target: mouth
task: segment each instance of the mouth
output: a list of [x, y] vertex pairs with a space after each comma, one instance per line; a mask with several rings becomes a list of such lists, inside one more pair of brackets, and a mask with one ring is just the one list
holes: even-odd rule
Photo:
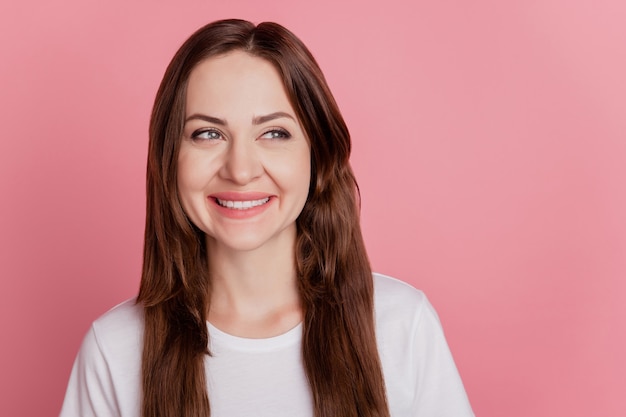
[[238, 210], [246, 210], [263, 205], [269, 202], [270, 198], [266, 197], [261, 199], [253, 200], [243, 200], [245, 201], [237, 200], [224, 200], [217, 198], [215, 198], [216, 203], [219, 205], [226, 208]]

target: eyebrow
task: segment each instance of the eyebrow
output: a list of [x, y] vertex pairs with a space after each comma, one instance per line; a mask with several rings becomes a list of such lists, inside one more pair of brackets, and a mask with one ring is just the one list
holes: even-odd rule
[[[257, 125], [262, 124], [276, 119], [283, 118], [288, 118], [295, 121], [294, 117], [288, 113], [280, 111], [266, 115], [253, 117], [252, 124]], [[191, 115], [185, 119], [185, 123], [186, 123], [192, 120], [201, 120], [207, 122], [212, 123], [223, 126], [227, 126], [228, 124], [226, 120], [211, 116], [197, 113]]]
[[294, 121], [295, 121], [294, 117], [289, 114], [288, 113], [279, 111], [279, 112], [270, 113], [270, 114], [253, 118], [253, 124], [257, 125], [261, 124], [280, 118], [288, 118]]
[[226, 126], [227, 124], [228, 123], [224, 120], [216, 117], [195, 113], [197, 114], [193, 114], [185, 119], [185, 124], [190, 121], [193, 120], [200, 120], [211, 123], [217, 124], [222, 126]]

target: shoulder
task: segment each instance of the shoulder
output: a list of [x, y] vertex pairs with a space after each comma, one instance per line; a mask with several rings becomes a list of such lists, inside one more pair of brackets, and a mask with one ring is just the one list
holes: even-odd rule
[[136, 303], [136, 299], [132, 298], [121, 303], [109, 310], [93, 322], [90, 333], [97, 348], [105, 358], [127, 358], [131, 355], [135, 355], [141, 352], [141, 348], [143, 341], [144, 319], [143, 310], [142, 306]]
[[430, 305], [424, 293], [420, 290], [403, 281], [378, 273], [373, 273], [374, 285], [374, 303], [377, 322], [389, 318], [394, 320], [405, 319], [413, 322], [425, 307], [430, 309]]
[[437, 314], [423, 292], [402, 281], [379, 274], [374, 275], [376, 335], [380, 358], [386, 384], [391, 415], [456, 416], [473, 416], [469, 403], [448, 346]]
[[424, 295], [422, 291], [403, 281], [383, 274], [374, 272], [373, 276], [376, 299], [385, 299], [391, 297], [400, 297], [413, 300], [418, 301], [424, 298]]
[[143, 339], [143, 309], [133, 298], [116, 306], [95, 320], [84, 338], [73, 367], [60, 416], [70, 416], [139, 415], [139, 406], [141, 374], [141, 358]]
[[404, 282], [394, 278], [380, 274], [374, 272], [374, 306], [377, 340], [381, 353], [403, 357], [411, 349], [417, 333], [437, 331], [439, 323], [436, 313], [423, 292]]
[[139, 331], [143, 331], [143, 310], [142, 306], [136, 303], [136, 298], [131, 298], [115, 306], [102, 315], [93, 322], [93, 327], [97, 333], [104, 336], [109, 335], [113, 336], [122, 333], [134, 333]]

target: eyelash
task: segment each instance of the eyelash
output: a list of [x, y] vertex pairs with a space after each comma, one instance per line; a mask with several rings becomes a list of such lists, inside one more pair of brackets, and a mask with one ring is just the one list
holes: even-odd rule
[[[213, 140], [217, 140], [224, 136], [219, 130], [215, 129], [201, 129], [192, 133], [191, 138], [195, 140], [207, 140], [211, 141]], [[281, 135], [277, 137], [273, 136], [266, 139], [275, 140], [285, 140], [291, 138], [291, 134], [284, 129], [280, 128], [272, 128], [262, 133], [261, 138], [269, 134], [276, 135], [276, 134]], [[207, 134], [211, 135], [215, 134], [220, 137], [213, 137], [201, 138], [200, 135]]]
[[[213, 129], [201, 129], [192, 133], [191, 138], [195, 140], [197, 139], [200, 140], [216, 140], [223, 136], [223, 135], [219, 130]], [[199, 138], [201, 137], [199, 136], [204, 134], [216, 134], [220, 137], [218, 137]]]
[[281, 128], [272, 128], [267, 131], [261, 135], [261, 137], [265, 136], [269, 134], [278, 134], [281, 136], [277, 137], [271, 137], [268, 139], [277, 140], [284, 140], [289, 139], [291, 138], [291, 134], [287, 131]]

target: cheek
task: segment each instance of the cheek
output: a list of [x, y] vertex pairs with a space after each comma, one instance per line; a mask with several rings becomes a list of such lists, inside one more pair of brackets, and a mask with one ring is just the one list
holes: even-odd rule
[[300, 186], [304, 195], [305, 195], [305, 200], [308, 195], [310, 186], [311, 178], [311, 167], [310, 160], [306, 159], [302, 165], [300, 181]]
[[203, 165], [198, 162], [193, 156], [182, 152], [178, 160], [177, 173], [177, 182], [179, 197], [186, 211], [190, 210], [189, 204], [201, 193], [207, 178], [207, 174], [202, 168]]
[[215, 173], [213, 172], [216, 165], [216, 156], [211, 154], [194, 149], [188, 146], [182, 146], [177, 163], [177, 172], [179, 185], [183, 183], [189, 187], [194, 187], [203, 186], [208, 178], [211, 178]]
[[298, 191], [303, 205], [307, 197], [309, 191], [311, 176], [311, 171], [310, 152], [303, 152], [298, 158], [294, 158], [294, 168], [292, 172], [292, 181], [294, 189]]
[[303, 207], [308, 195], [309, 190], [311, 173], [309, 156], [308, 152], [301, 151], [297, 152], [291, 151], [291, 152], [273, 156], [264, 161], [266, 171], [271, 179], [276, 185], [284, 196], [293, 210]]
[[177, 176], [177, 184], [179, 193], [182, 200], [185, 200], [185, 197], [189, 190], [193, 188], [193, 177], [192, 173], [193, 171], [189, 168], [188, 159], [182, 157], [178, 159]]

